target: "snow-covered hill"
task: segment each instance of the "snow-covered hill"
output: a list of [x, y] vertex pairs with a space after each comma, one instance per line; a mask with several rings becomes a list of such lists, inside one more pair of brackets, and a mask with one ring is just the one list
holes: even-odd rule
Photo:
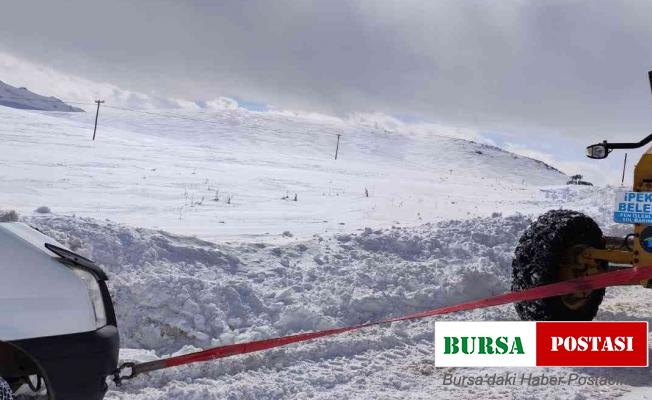
[[[411, 225], [454, 218], [489, 215], [493, 212], [527, 211], [532, 199], [544, 196], [538, 186], [563, 184], [568, 177], [546, 164], [483, 144], [443, 136], [419, 134], [400, 129], [389, 131], [364, 122], [275, 112], [255, 113], [240, 108], [215, 111], [124, 111], [102, 107], [96, 141], [91, 141], [94, 115], [90, 113], [43, 113], [1, 108], [0, 152], [4, 154], [0, 171], [0, 203], [28, 214], [41, 205], [63, 214], [76, 214], [190, 235], [206, 239], [287, 240], [290, 233], [303, 239], [317, 233], [350, 232], [366, 226], [389, 227], [396, 224]], [[333, 160], [338, 134], [342, 134], [338, 160]]]
[[0, 106], [22, 109], [48, 111], [77, 112], [83, 112], [84, 110], [69, 105], [60, 100], [55, 97], [48, 97], [36, 94], [23, 87], [18, 88], [10, 85], [4, 82], [0, 81]]

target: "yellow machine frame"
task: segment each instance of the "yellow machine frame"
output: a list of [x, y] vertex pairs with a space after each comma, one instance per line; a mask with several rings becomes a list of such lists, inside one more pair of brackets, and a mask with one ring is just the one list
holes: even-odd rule
[[[625, 268], [629, 266], [652, 265], [652, 253], [644, 250], [638, 238], [641, 232], [647, 225], [635, 224], [633, 235], [624, 238], [610, 237], [605, 237], [605, 249], [598, 249], [591, 247], [586, 247], [575, 253], [577, 256], [571, 262], [562, 264], [562, 275], [567, 278], [589, 275], [596, 273], [607, 268]], [[635, 168], [634, 174], [633, 191], [638, 192], [652, 192], [652, 146], [643, 154]], [[640, 283], [645, 287], [652, 287], [652, 279]]]

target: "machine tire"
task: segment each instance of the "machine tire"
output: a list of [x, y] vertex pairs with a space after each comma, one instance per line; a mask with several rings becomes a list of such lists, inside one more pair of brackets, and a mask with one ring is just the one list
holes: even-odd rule
[[12, 390], [8, 383], [1, 377], [0, 378], [0, 400], [12, 400], [14, 399]]
[[[512, 265], [512, 291], [519, 291], [560, 281], [560, 265], [563, 253], [570, 248], [577, 245], [586, 245], [598, 248], [604, 248], [604, 241], [601, 229], [592, 219], [581, 213], [569, 210], [551, 210], [540, 216], [523, 234], [516, 249]], [[605, 289], [591, 291], [586, 302], [578, 309], [569, 309], [560, 297], [554, 297], [532, 301], [514, 303], [516, 310], [522, 320], [551, 321], [588, 321], [594, 318], [605, 293]]]

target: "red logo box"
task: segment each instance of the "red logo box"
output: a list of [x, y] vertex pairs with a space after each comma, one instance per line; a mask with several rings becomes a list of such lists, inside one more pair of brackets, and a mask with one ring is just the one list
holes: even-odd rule
[[536, 366], [562, 366], [567, 367], [576, 366], [599, 367], [648, 367], [648, 322], [615, 322], [591, 321], [589, 322], [537, 322], [536, 337], [537, 346], [536, 361]]

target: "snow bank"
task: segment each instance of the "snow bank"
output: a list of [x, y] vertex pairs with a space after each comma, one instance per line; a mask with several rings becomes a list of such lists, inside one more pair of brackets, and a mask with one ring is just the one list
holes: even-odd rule
[[[522, 215], [504, 217], [497, 213], [491, 217], [427, 224], [412, 228], [366, 229], [350, 234], [316, 235], [311, 239], [284, 245], [256, 243], [215, 244], [199, 239], [90, 219], [49, 215], [28, 217], [26, 221], [101, 264], [110, 276], [109, 286], [116, 304], [122, 340], [121, 359], [147, 361], [169, 354], [180, 354], [206, 347], [370, 321], [486, 296], [509, 290], [512, 251], [530, 220]], [[499, 399], [511, 392], [516, 398], [542, 398], [554, 395], [569, 398], [580, 394], [605, 400], [623, 392], [617, 388], [530, 387], [486, 388], [474, 394], [474, 388], [443, 388], [440, 383], [445, 370], [433, 368], [431, 319], [366, 329], [358, 332], [242, 356], [159, 371], [130, 381], [119, 389], [112, 386], [106, 398], [139, 400], [252, 399], [428, 398], [435, 393], [437, 398], [454, 399], [473, 397]], [[516, 319], [512, 305], [443, 316], [440, 319]], [[467, 369], [472, 375], [505, 371], [503, 369]]]
[[[491, 217], [446, 221], [413, 227], [367, 228], [349, 233], [319, 235], [285, 244], [245, 243], [218, 244], [195, 238], [86, 218], [47, 214], [29, 216], [26, 220], [68, 246], [100, 263], [110, 276], [109, 286], [116, 304], [122, 339], [121, 359], [146, 361], [170, 354], [180, 354], [206, 347], [370, 321], [501, 293], [509, 289], [512, 252], [530, 219], [524, 215], [505, 216], [495, 212]], [[508, 394], [516, 398], [574, 397], [613, 398], [626, 388], [522, 387], [472, 389], [441, 387], [441, 379], [446, 370], [433, 368], [431, 319], [396, 324], [237, 357], [160, 371], [138, 378], [109, 392], [107, 399], [251, 399], [428, 398], [455, 399], [473, 397], [499, 399]], [[540, 190], [538, 209], [548, 204], [573, 204], [591, 214], [609, 234], [628, 228], [610, 223], [609, 204], [613, 196], [613, 188], [561, 188]], [[512, 305], [441, 316], [437, 319], [516, 320]], [[622, 306], [622, 292], [632, 289], [622, 287], [609, 292], [598, 318], [609, 319], [640, 299], [636, 296]], [[468, 374], [500, 373], [505, 370], [468, 369]], [[635, 386], [642, 375], [623, 375], [623, 380]], [[571, 371], [586, 374], [581, 368]]]
[[508, 288], [513, 247], [518, 237], [530, 221], [524, 216], [484, 218], [424, 225], [417, 228], [366, 229], [360, 233], [327, 237], [317, 236], [310, 240], [281, 246], [258, 244], [219, 245], [194, 238], [175, 236], [165, 232], [131, 228], [111, 223], [100, 223], [92, 219], [51, 216], [34, 218], [31, 222], [46, 233], [102, 265], [111, 278], [110, 287], [115, 299], [124, 347], [148, 349], [163, 355], [178, 351], [184, 346], [204, 347], [290, 334], [302, 331], [359, 323], [454, 303], [503, 291]]

